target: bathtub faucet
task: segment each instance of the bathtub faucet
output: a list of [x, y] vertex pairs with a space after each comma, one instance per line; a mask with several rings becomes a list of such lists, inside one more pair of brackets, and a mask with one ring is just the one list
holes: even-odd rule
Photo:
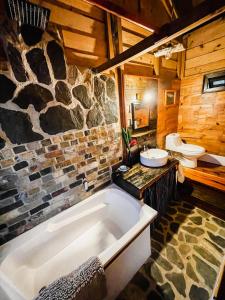
[[87, 192], [89, 190], [87, 178], [85, 176], [82, 181], [83, 186], [85, 191]]

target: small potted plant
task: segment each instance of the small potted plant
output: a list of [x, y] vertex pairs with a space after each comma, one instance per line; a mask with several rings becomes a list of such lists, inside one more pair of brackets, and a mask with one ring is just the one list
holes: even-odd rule
[[124, 143], [126, 147], [127, 153], [127, 164], [130, 166], [132, 166], [134, 158], [135, 155], [132, 154], [136, 154], [137, 148], [138, 150], [138, 145], [137, 140], [136, 138], [132, 138], [130, 132], [127, 128], [122, 128], [122, 135]]

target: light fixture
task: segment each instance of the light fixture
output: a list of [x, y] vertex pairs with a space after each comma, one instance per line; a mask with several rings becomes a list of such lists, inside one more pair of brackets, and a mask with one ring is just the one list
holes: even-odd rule
[[11, 20], [17, 21], [20, 28], [20, 32], [22, 36], [24, 41], [28, 46], [32, 46], [41, 41], [42, 36], [47, 27], [50, 15], [50, 10], [25, 0], [6, 0], [6, 8], [8, 16]]
[[32, 3], [26, 0], [7, 0], [6, 2], [6, 6], [8, 15], [12, 20], [16, 20], [19, 24], [20, 26], [23, 25], [28, 25], [39, 28], [45, 31], [47, 25], [49, 20], [50, 14], [50, 10], [48, 9]]
[[166, 59], [170, 59], [171, 58], [173, 53], [181, 52], [185, 50], [185, 49], [182, 43], [178, 43], [178, 44], [167, 46], [169, 47], [164, 48], [159, 50], [154, 53], [154, 56], [157, 57], [165, 56]]

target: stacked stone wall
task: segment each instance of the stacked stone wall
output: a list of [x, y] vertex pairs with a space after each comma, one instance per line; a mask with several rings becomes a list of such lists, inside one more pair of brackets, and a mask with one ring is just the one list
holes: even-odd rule
[[[111, 166], [122, 159], [121, 139], [118, 108], [118, 100], [114, 78], [103, 75], [94, 75], [89, 69], [82, 73], [74, 66], [67, 66], [62, 46], [56, 41], [45, 37], [41, 43], [31, 48], [21, 42], [18, 46], [6, 41], [6, 51], [8, 58], [7, 68], [0, 70], [0, 224], [0, 242], [4, 243], [63, 210], [79, 202], [111, 182]], [[86, 176], [90, 187], [87, 193], [83, 189], [82, 180]]]

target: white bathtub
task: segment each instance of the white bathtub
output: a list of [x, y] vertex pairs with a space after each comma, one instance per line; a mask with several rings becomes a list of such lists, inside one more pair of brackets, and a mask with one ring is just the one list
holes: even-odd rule
[[149, 225], [157, 215], [156, 211], [138, 201], [114, 185], [113, 185], [95, 194], [77, 205], [72, 207], [21, 235], [4, 245], [0, 249], [0, 271], [1, 299], [22, 300], [30, 300], [38, 294], [39, 290], [61, 276], [70, 273], [91, 256], [98, 256], [104, 266], [107, 280], [108, 293], [107, 300], [115, 298], [145, 261], [151, 255]]

